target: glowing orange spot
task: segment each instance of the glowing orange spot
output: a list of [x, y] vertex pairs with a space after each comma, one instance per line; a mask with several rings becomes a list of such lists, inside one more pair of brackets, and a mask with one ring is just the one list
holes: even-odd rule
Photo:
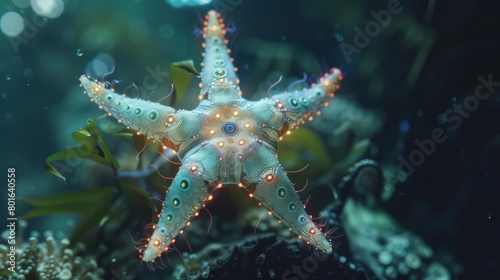
[[249, 128], [250, 126], [250, 124], [249, 123], [245, 123], [244, 126], [245, 128]]
[[208, 198], [209, 202], [210, 201], [214, 198], [213, 197], [211, 194]]
[[315, 234], [316, 232], [317, 231], [313, 228], [312, 227], [309, 231], [310, 234]]
[[168, 246], [167, 248], [166, 246], [164, 250], [165, 252], [169, 250]]
[[224, 146], [224, 142], [219, 142], [218, 145], [219, 147], [223, 147]]
[[187, 222], [186, 225], [186, 226], [190, 226], [191, 224], [191, 222]]
[[313, 121], [314, 118], [311, 116], [309, 116], [308, 119], [309, 121]]
[[206, 48], [206, 43], [202, 43], [202, 48]]
[[238, 111], [234, 111], [233, 114], [234, 116], [238, 116], [239, 114], [239, 112]]
[[212, 129], [208, 132], [212, 135], [215, 134], [215, 130]]
[[338, 78], [339, 81], [343, 80], [343, 76], [341, 75], [339, 75]]
[[181, 230], [180, 229], [179, 234], [183, 234], [184, 232], [185, 231]]
[[272, 211], [268, 211], [268, 215], [271, 216], [272, 215]]
[[322, 84], [326, 87], [328, 87], [330, 84], [330, 82], [328, 81], [326, 81]]
[[176, 239], [172, 239], [171, 243], [175, 243], [176, 241]]
[[244, 140], [240, 140], [238, 143], [240, 144], [238, 145], [243, 145], [245, 143]]
[[200, 216], [199, 215], [199, 212], [197, 212], [193, 215], [196, 217]]
[[196, 165], [192, 165], [190, 168], [191, 171], [193, 172], [197, 170], [198, 169]]
[[274, 175], [273, 174], [269, 174], [265, 176], [265, 180], [268, 182], [270, 182], [274, 179]]
[[290, 135], [291, 133], [291, 131], [289, 129], [286, 133], [286, 135]]
[[153, 245], [158, 246], [160, 245], [160, 241], [157, 239], [156, 238], [153, 242]]
[[249, 197], [252, 198], [255, 196], [251, 193], [249, 193]]
[[94, 90], [94, 92], [98, 93], [100, 91], [100, 87], [95, 87]]
[[167, 124], [172, 124], [175, 120], [176, 119], [172, 116], [168, 116], [166, 120]]
[[221, 116], [218, 112], [215, 116], [215, 118], [220, 119], [221, 117]]
[[227, 52], [229, 55], [231, 53], [231, 49], [227, 49], [226, 53]]
[[317, 111], [316, 114], [316, 115], [320, 116], [321, 115], [321, 111]]
[[242, 183], [238, 183], [238, 187], [242, 188], [243, 186], [243, 184]]
[[223, 187], [223, 184], [220, 183], [215, 187], [219, 189]]
[[330, 102], [326, 101], [323, 103], [324, 107], [328, 107], [329, 105], [329, 103]]

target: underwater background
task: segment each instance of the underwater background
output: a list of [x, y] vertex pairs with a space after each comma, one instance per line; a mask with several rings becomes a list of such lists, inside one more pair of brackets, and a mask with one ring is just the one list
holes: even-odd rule
[[[500, 40], [498, 6], [494, 1], [385, 1], [276, 1], [246, 0], [180, 1], [112, 0], [108, 1], [48, 0], [1, 0], [0, 5], [0, 96], [2, 203], [1, 279], [15, 278], [9, 271], [9, 223], [15, 220], [16, 270], [27, 279], [495, 279], [499, 278], [500, 198]], [[319, 255], [258, 209], [256, 202], [235, 187], [223, 188], [176, 244], [176, 249], [162, 257], [162, 265], [150, 267], [140, 261], [134, 241], [147, 237], [145, 227], [154, 219], [159, 203], [150, 195], [161, 200], [169, 181], [162, 178], [175, 176], [177, 165], [160, 160], [153, 144], [145, 146], [145, 139], [133, 135], [110, 118], [98, 118], [104, 113], [84, 95], [78, 79], [83, 73], [108, 81], [119, 80], [116, 91], [190, 110], [197, 105], [198, 79], [173, 63], [193, 59], [195, 68], [200, 71], [202, 44], [200, 32], [206, 12], [212, 9], [219, 11], [230, 31], [227, 36], [245, 98], [255, 100], [267, 96], [268, 90], [282, 75], [283, 79], [271, 92], [312, 83], [334, 66], [344, 73], [341, 89], [316, 119], [280, 142], [279, 158], [285, 170], [303, 170], [289, 174], [298, 191], [308, 185], [300, 195], [307, 204], [307, 213], [322, 217], [321, 223], [340, 227], [334, 233], [334, 255]], [[90, 138], [99, 157], [79, 157], [72, 148], [80, 147], [82, 137]], [[345, 204], [339, 216], [321, 213], [339, 199]], [[15, 191], [15, 214], [10, 215], [7, 197]], [[187, 89], [164, 98], [171, 90], [171, 83]], [[152, 89], [143, 85], [147, 75], [156, 79]], [[28, 269], [29, 264], [45, 268], [43, 272]], [[7, 184], [15, 173], [15, 190]], [[341, 187], [351, 190], [343, 196]]]

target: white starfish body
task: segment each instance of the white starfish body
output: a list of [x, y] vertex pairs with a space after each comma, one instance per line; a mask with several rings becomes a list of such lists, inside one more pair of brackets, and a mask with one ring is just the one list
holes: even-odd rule
[[286, 92], [256, 101], [249, 101], [242, 97], [237, 76], [226, 45], [224, 24], [216, 12], [210, 11], [207, 15], [203, 31], [205, 49], [199, 106], [191, 111], [181, 110], [151, 102], [122, 96], [107, 88], [101, 83], [82, 75], [80, 80], [90, 98], [109, 114], [139, 133], [144, 134], [159, 142], [173, 144], [176, 148], [182, 164], [168, 190], [158, 222], [141, 257], [143, 261], [152, 262], [165, 251], [208, 201], [212, 200], [212, 193], [215, 188], [230, 184], [237, 184], [248, 189], [250, 197], [255, 197], [276, 217], [308, 243], [325, 252], [331, 252], [331, 245], [305, 211], [292, 184], [278, 161], [276, 152], [279, 138], [289, 129], [296, 128], [320, 109], [328, 104], [327, 100], [333, 96], [342, 78], [340, 71], [334, 68], [310, 88], [301, 92]]

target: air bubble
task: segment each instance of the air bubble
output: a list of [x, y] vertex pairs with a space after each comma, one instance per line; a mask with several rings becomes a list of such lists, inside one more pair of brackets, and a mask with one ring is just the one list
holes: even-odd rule
[[80, 57], [83, 55], [83, 51], [81, 49], [77, 49], [76, 54], [79, 58]]
[[12, 80], [11, 79], [11, 76], [9, 75], [5, 75], [5, 79], [8, 81]]

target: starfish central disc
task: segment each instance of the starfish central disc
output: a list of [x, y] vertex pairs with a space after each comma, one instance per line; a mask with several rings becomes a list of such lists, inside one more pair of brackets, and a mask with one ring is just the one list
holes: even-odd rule
[[232, 135], [236, 134], [238, 130], [238, 126], [235, 123], [231, 122], [226, 122], [222, 127], [222, 132], [227, 135]]

